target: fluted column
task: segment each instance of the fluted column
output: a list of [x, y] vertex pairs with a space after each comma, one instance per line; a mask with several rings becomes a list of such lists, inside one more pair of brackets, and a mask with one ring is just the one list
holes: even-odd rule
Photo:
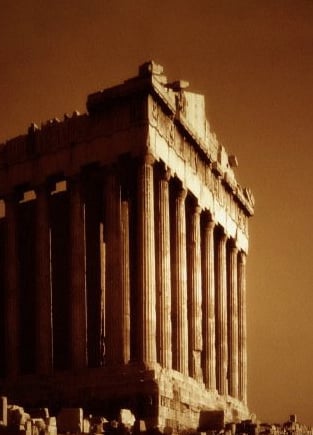
[[171, 316], [171, 280], [170, 245], [170, 227], [169, 204], [169, 186], [170, 172], [161, 168], [158, 174], [157, 193], [157, 236], [156, 240], [157, 270], [156, 277], [157, 293], [157, 344], [158, 360], [162, 367], [172, 368], [172, 354], [171, 341], [172, 337]]
[[227, 238], [225, 234], [218, 232], [216, 252], [216, 316], [217, 314], [216, 323], [216, 350], [217, 388], [220, 394], [224, 395], [228, 393], [227, 388], [228, 351], [227, 328], [227, 279], [226, 256], [226, 244]]
[[105, 315], [105, 289], [106, 285], [105, 262], [106, 255], [105, 257], [106, 249], [105, 251], [104, 233], [104, 229], [103, 222], [101, 222], [99, 228], [100, 252], [100, 289], [101, 293], [100, 298], [100, 354], [99, 366], [105, 366], [105, 338], [106, 334]]
[[186, 375], [189, 375], [188, 364], [188, 329], [187, 306], [187, 274], [186, 241], [186, 224], [185, 201], [187, 191], [179, 187], [174, 198], [173, 229], [172, 271], [173, 276], [172, 283], [172, 319], [173, 351], [173, 368]]
[[154, 211], [154, 177], [153, 168], [154, 158], [150, 155], [146, 155], [143, 162], [140, 162], [138, 170], [138, 232], [139, 236], [138, 251], [139, 256], [138, 267], [139, 310], [140, 314], [139, 319], [139, 357], [141, 361], [147, 364], [156, 362], [156, 296], [155, 259]]
[[36, 276], [37, 324], [37, 369], [40, 374], [48, 374], [52, 369], [52, 304], [51, 281], [51, 259], [50, 236], [49, 195], [48, 186], [42, 185], [36, 189], [36, 233]]
[[229, 249], [229, 316], [228, 323], [229, 329], [228, 333], [229, 337], [229, 394], [233, 397], [238, 398], [238, 298], [237, 277], [238, 273], [237, 268], [237, 260], [238, 250], [234, 244], [230, 244]]
[[5, 307], [5, 340], [6, 372], [9, 376], [13, 376], [17, 375], [20, 366], [19, 359], [19, 300], [18, 255], [17, 232], [17, 218], [18, 200], [15, 195], [11, 195], [5, 198], [6, 232], [7, 232], [6, 239], [6, 284]]
[[206, 215], [204, 216], [203, 235], [203, 315], [203, 363], [204, 381], [207, 389], [212, 390], [216, 390], [216, 362], [215, 339], [215, 284], [214, 261], [214, 229], [215, 223]]
[[122, 333], [123, 339], [122, 343], [123, 355], [122, 354], [123, 363], [127, 363], [130, 359], [130, 279], [129, 236], [129, 204], [127, 200], [123, 200], [121, 204], [121, 226], [122, 230], [121, 243], [122, 243], [121, 250], [121, 285], [122, 297], [121, 295], [122, 303], [121, 309], [122, 323]]
[[246, 309], [246, 254], [240, 251], [238, 261], [238, 322], [239, 326], [238, 341], [238, 346], [239, 378], [239, 391], [238, 395], [239, 399], [246, 403], [247, 403], [247, 352]]
[[202, 296], [201, 292], [202, 288], [201, 269], [201, 243], [200, 220], [200, 215], [201, 209], [198, 205], [192, 204], [189, 209], [190, 217], [190, 224], [188, 242], [188, 268], [189, 294], [190, 300], [188, 304], [189, 348], [189, 374], [200, 382], [202, 379], [201, 356], [202, 346], [202, 312], [201, 308], [202, 302]]
[[86, 294], [86, 260], [85, 253], [86, 249], [85, 236], [85, 206], [83, 196], [81, 181], [78, 179], [72, 179], [70, 183], [70, 284], [71, 296], [70, 300], [71, 304], [71, 349], [72, 367], [77, 369], [84, 368], [87, 363], [87, 317]]
[[107, 365], [111, 365], [120, 364], [124, 362], [123, 336], [124, 314], [122, 310], [122, 296], [121, 241], [121, 188], [118, 176], [117, 168], [114, 166], [108, 170], [106, 178], [105, 195], [105, 210], [106, 258], [105, 319], [106, 329], [105, 346], [105, 360]]

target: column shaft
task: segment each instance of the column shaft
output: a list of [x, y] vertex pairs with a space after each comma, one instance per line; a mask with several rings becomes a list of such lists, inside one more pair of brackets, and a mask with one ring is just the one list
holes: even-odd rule
[[239, 356], [238, 360], [239, 364], [239, 391], [238, 395], [239, 399], [246, 403], [247, 403], [247, 352], [246, 309], [246, 254], [240, 251], [238, 261], [238, 321], [239, 325], [238, 344], [238, 352]]
[[121, 220], [122, 234], [121, 241], [122, 245], [121, 250], [121, 278], [122, 282], [121, 284], [122, 298], [121, 296], [122, 302], [121, 312], [122, 318], [122, 333], [123, 339], [122, 344], [123, 354], [122, 358], [124, 363], [127, 363], [130, 359], [130, 274], [129, 241], [129, 205], [127, 200], [123, 200], [121, 204]]
[[6, 243], [6, 285], [5, 308], [5, 344], [6, 366], [6, 373], [10, 376], [15, 376], [19, 370], [19, 354], [18, 350], [19, 346], [19, 301], [18, 262], [17, 229], [17, 216], [18, 202], [14, 195], [5, 199], [6, 217], [6, 226], [7, 230]]
[[175, 194], [174, 200], [173, 227], [172, 274], [173, 272], [172, 300], [172, 323], [173, 345], [173, 368], [186, 375], [189, 375], [188, 364], [188, 328], [187, 305], [187, 265], [186, 242], [186, 219], [185, 206], [186, 190], [180, 188]]
[[202, 285], [201, 272], [201, 246], [200, 223], [200, 207], [192, 205], [189, 210], [190, 216], [190, 220], [188, 219], [190, 226], [188, 230], [189, 235], [188, 240], [188, 276], [189, 298], [188, 306], [189, 348], [189, 374], [200, 382], [202, 379], [201, 358], [202, 344], [202, 312], [201, 308], [202, 302], [202, 297], [201, 290]]
[[139, 165], [138, 172], [138, 229], [139, 235], [138, 252], [139, 256], [138, 267], [139, 309], [140, 314], [139, 318], [140, 322], [139, 357], [141, 361], [147, 364], [156, 362], [156, 303], [155, 254], [154, 219], [154, 188], [153, 157], [148, 155], [145, 158], [144, 162]]
[[106, 334], [105, 323], [105, 305], [106, 307], [105, 298], [105, 294], [106, 278], [105, 270], [106, 258], [105, 254], [106, 252], [105, 248], [104, 235], [104, 229], [103, 222], [101, 222], [99, 227], [100, 251], [100, 290], [101, 288], [100, 302], [100, 359], [99, 363], [101, 367], [105, 365], [105, 338]]
[[124, 363], [123, 340], [124, 314], [122, 307], [122, 297], [121, 242], [121, 187], [119, 181], [116, 167], [111, 167], [107, 173], [105, 191], [105, 215], [106, 264], [105, 323], [106, 336], [105, 340], [106, 345], [105, 354], [106, 363], [108, 366]]
[[204, 381], [207, 389], [212, 390], [216, 390], [216, 362], [215, 339], [215, 289], [214, 256], [214, 223], [206, 215], [205, 218], [203, 233], [203, 361]]
[[84, 368], [87, 363], [87, 318], [86, 295], [86, 260], [85, 253], [86, 249], [85, 236], [85, 207], [81, 183], [79, 180], [72, 180], [70, 184], [70, 261], [71, 315], [71, 355], [73, 368]]
[[36, 277], [37, 321], [37, 370], [42, 374], [47, 374], [51, 372], [53, 363], [52, 362], [52, 300], [51, 277], [51, 256], [50, 233], [49, 198], [48, 188], [44, 185], [36, 189], [36, 194], [37, 198], [36, 205], [36, 268], [37, 272]]
[[171, 281], [170, 236], [169, 196], [169, 182], [170, 172], [164, 170], [159, 176], [157, 186], [157, 202], [156, 206], [157, 214], [157, 236], [156, 241], [157, 247], [156, 251], [157, 257], [157, 271], [156, 275], [157, 295], [157, 342], [158, 360], [162, 367], [172, 368], [172, 354], [171, 341], [172, 337], [171, 316]]
[[228, 323], [229, 329], [228, 336], [229, 334], [229, 394], [233, 397], [238, 398], [238, 300], [237, 277], [238, 272], [237, 269], [237, 259], [238, 251], [235, 246], [230, 246], [229, 249], [229, 315]]
[[227, 328], [227, 279], [226, 256], [226, 235], [218, 233], [216, 255], [216, 334], [216, 340], [217, 388], [220, 394], [224, 395], [228, 394], [227, 387], [228, 351]]

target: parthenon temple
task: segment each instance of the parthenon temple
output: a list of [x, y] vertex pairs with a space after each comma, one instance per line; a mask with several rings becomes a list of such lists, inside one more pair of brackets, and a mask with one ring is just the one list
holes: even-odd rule
[[122, 407], [128, 408], [150, 428], [157, 428], [166, 434], [169, 427], [176, 433], [188, 429], [198, 429], [202, 413], [222, 411], [226, 422], [250, 418], [247, 403], [246, 279], [246, 261], [248, 250], [248, 219], [254, 214], [254, 199], [250, 190], [239, 185], [233, 173], [238, 164], [235, 155], [229, 155], [211, 130], [205, 114], [204, 96], [188, 91], [188, 83], [181, 80], [169, 83], [161, 66], [151, 61], [140, 66], [138, 75], [119, 85], [88, 95], [86, 114], [74, 113], [38, 126], [32, 123], [26, 134], [7, 141], [0, 148], [0, 195], [1, 201], [0, 242], [0, 350], [0, 392], [26, 406], [81, 406], [93, 412], [103, 410], [112, 417]]

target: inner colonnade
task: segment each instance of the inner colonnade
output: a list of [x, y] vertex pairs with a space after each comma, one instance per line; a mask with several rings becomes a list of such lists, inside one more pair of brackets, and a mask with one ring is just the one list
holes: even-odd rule
[[208, 390], [217, 390], [220, 395], [230, 395], [246, 404], [246, 305], [245, 272], [246, 253], [236, 247], [236, 240], [229, 237], [208, 210], [201, 208], [197, 200], [182, 184], [172, 171], [150, 154], [141, 158], [125, 155], [113, 164], [103, 167], [97, 164], [84, 167], [76, 177], [50, 176], [42, 186], [18, 186], [14, 192], [4, 197], [5, 213], [0, 222], [1, 252], [1, 316], [4, 320], [0, 335], [5, 357], [0, 363], [1, 375], [11, 377], [30, 373], [46, 375], [56, 371], [94, 367], [109, 367], [141, 362], [147, 368], [158, 363], [166, 369], [173, 369], [204, 383]]

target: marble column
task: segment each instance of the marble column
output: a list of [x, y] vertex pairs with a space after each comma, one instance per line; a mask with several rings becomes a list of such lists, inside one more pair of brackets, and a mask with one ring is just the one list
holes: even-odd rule
[[102, 221], [99, 226], [100, 254], [100, 289], [101, 293], [100, 298], [100, 356], [99, 365], [104, 367], [105, 363], [105, 338], [106, 334], [105, 325], [105, 293], [106, 277], [105, 270], [106, 254], [104, 236], [104, 226]]
[[238, 250], [233, 242], [229, 246], [229, 284], [228, 286], [229, 296], [228, 300], [229, 306], [228, 314], [229, 313], [228, 325], [229, 329], [228, 333], [229, 339], [229, 393], [233, 398], [238, 398], [238, 299], [237, 276], [238, 273], [237, 268], [237, 260]]
[[204, 215], [203, 236], [203, 301], [203, 368], [204, 380], [207, 390], [216, 390], [216, 362], [215, 339], [215, 283], [214, 260], [214, 228], [215, 224], [208, 215]]
[[106, 273], [105, 277], [106, 281], [105, 290], [105, 362], [109, 366], [124, 363], [123, 335], [124, 321], [122, 306], [122, 276], [121, 261], [121, 239], [122, 235], [121, 228], [121, 188], [116, 165], [108, 169], [106, 176], [105, 195], [105, 223], [106, 259]]
[[188, 285], [189, 300], [188, 307], [188, 325], [189, 331], [188, 335], [189, 347], [189, 375], [201, 382], [203, 378], [201, 365], [202, 337], [202, 288], [201, 265], [201, 242], [200, 219], [201, 208], [197, 204], [193, 204], [187, 209], [191, 216], [188, 220], [190, 227], [188, 230]]
[[52, 359], [52, 300], [51, 277], [51, 258], [49, 200], [50, 194], [46, 185], [41, 185], [36, 190], [36, 195], [37, 199], [36, 204], [36, 268], [37, 272], [36, 276], [37, 324], [37, 371], [41, 374], [47, 374], [51, 372], [53, 364]]
[[18, 198], [13, 194], [5, 198], [6, 232], [6, 257], [5, 261], [6, 269], [6, 273], [5, 280], [6, 284], [5, 307], [5, 349], [6, 361], [5, 363], [7, 375], [13, 377], [17, 375], [20, 367], [19, 358], [19, 279], [17, 271], [19, 270], [18, 263], [17, 221]]
[[69, 186], [70, 202], [70, 281], [71, 321], [71, 350], [72, 368], [79, 369], [86, 367], [87, 363], [87, 317], [86, 294], [86, 254], [85, 231], [85, 207], [83, 195], [83, 189], [80, 178], [70, 180]]
[[157, 359], [156, 356], [156, 289], [155, 266], [155, 244], [154, 221], [154, 158], [150, 155], [146, 155], [138, 168], [138, 183], [137, 187], [138, 211], [138, 275], [139, 305], [139, 359], [147, 365], [155, 363]]
[[121, 205], [121, 279], [121, 290], [122, 294], [121, 297], [122, 303], [121, 307], [122, 327], [122, 362], [125, 364], [129, 362], [130, 358], [130, 261], [129, 254], [130, 256], [129, 243], [129, 205], [128, 200], [122, 200]]
[[246, 254], [240, 251], [238, 259], [238, 325], [239, 323], [238, 332], [238, 352], [239, 374], [239, 389], [238, 396], [246, 405], [247, 401], [247, 358], [246, 315]]
[[172, 316], [173, 356], [173, 368], [186, 375], [189, 376], [188, 359], [188, 328], [187, 305], [187, 264], [186, 241], [186, 219], [185, 202], [187, 191], [180, 187], [175, 192], [173, 200], [173, 244], [171, 264], [172, 264]]
[[229, 392], [227, 390], [228, 364], [228, 348], [227, 325], [227, 279], [226, 256], [226, 246], [227, 236], [218, 230], [216, 244], [217, 242], [216, 251], [216, 360], [217, 382], [217, 389], [220, 394], [225, 395]]
[[158, 361], [162, 367], [168, 368], [172, 368], [172, 350], [171, 343], [172, 337], [171, 314], [171, 275], [170, 242], [170, 226], [169, 203], [169, 189], [170, 171], [160, 168], [158, 172], [157, 186], [156, 205], [157, 221], [156, 236], [156, 285], [157, 289], [156, 291], [157, 299], [156, 303], [157, 309], [157, 343]]

